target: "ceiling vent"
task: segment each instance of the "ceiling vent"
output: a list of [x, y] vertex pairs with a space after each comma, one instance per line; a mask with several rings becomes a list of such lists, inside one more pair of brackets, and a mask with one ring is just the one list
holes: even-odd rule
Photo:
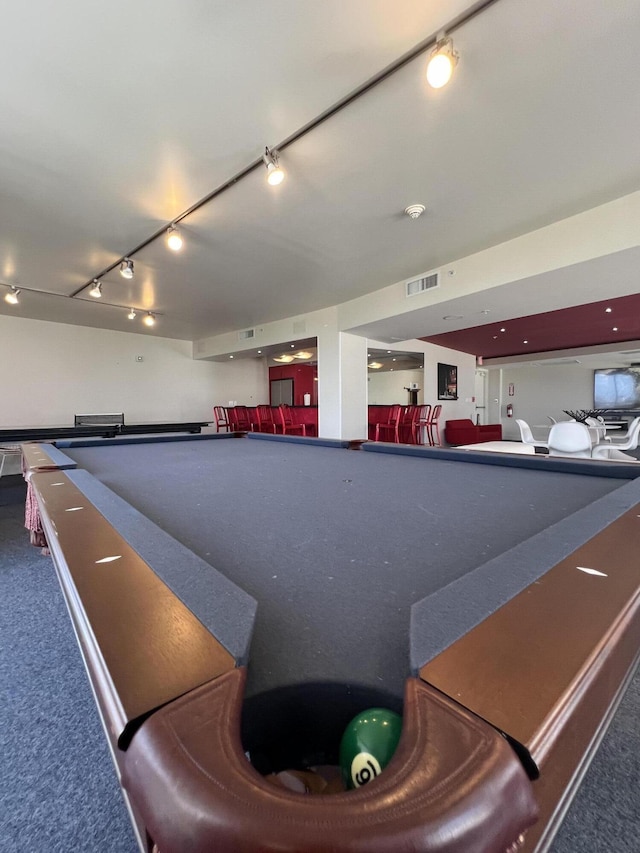
[[255, 329], [249, 329], [243, 330], [238, 332], [238, 338], [241, 340], [245, 340], [254, 338], [255, 334]]
[[417, 279], [406, 281], [406, 296], [409, 297], [439, 287], [439, 275], [437, 272], [432, 274], [421, 277]]

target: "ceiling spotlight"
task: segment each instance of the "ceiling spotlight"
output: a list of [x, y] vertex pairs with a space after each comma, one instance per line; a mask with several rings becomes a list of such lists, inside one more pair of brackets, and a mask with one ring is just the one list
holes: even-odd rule
[[278, 185], [284, 180], [285, 174], [279, 164], [279, 156], [277, 151], [273, 151], [266, 147], [263, 158], [267, 171], [267, 182], [272, 186]]
[[406, 207], [404, 212], [412, 219], [416, 219], [423, 214], [426, 209], [424, 205], [420, 204], [413, 204]]
[[369, 369], [379, 369], [383, 367], [383, 364], [378, 362], [373, 361], [368, 364]]
[[132, 279], [134, 275], [134, 265], [132, 260], [125, 258], [120, 264], [119, 270], [122, 277], [128, 280]]
[[153, 313], [149, 312], [147, 312], [147, 313], [143, 319], [143, 322], [146, 326], [151, 327], [155, 325], [155, 317]]
[[459, 54], [454, 50], [452, 38], [444, 37], [438, 40], [430, 56], [427, 68], [426, 75], [428, 83], [434, 88], [440, 88], [448, 83], [459, 58]]
[[169, 249], [175, 252], [180, 251], [183, 246], [183, 239], [180, 232], [173, 224], [167, 231], [166, 242]]
[[11, 305], [15, 305], [19, 303], [18, 295], [20, 292], [20, 290], [14, 286], [11, 286], [11, 290], [5, 294], [5, 301]]
[[102, 294], [102, 284], [96, 279], [94, 279], [92, 288], [89, 291], [89, 295], [95, 298], [101, 298]]
[[127, 318], [130, 320], [134, 320], [136, 317], [136, 312], [132, 307], [127, 315]]

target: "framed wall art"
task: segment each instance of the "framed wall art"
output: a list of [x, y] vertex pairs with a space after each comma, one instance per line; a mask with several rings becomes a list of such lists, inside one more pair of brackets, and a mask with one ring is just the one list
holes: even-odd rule
[[438, 400], [458, 400], [457, 379], [457, 366], [440, 363], [437, 364], [438, 373]]

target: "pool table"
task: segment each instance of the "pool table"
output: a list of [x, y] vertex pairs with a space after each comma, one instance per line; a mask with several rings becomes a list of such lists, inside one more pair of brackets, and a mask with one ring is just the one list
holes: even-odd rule
[[[176, 853], [191, 851], [432, 851], [464, 853], [546, 849], [637, 663], [640, 640], [640, 583], [637, 570], [640, 465], [369, 443], [356, 443], [297, 437], [222, 434], [69, 441], [23, 447], [29, 485], [41, 508], [42, 520], [142, 850]], [[336, 763], [340, 735], [354, 713], [381, 705], [403, 714], [402, 736], [392, 762], [372, 783], [350, 792], [306, 796], [278, 785], [278, 772], [291, 768], [325, 768]]]

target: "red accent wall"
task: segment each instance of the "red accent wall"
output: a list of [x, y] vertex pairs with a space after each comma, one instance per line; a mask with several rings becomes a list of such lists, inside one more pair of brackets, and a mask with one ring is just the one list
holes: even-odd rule
[[269, 368], [269, 380], [288, 379], [293, 379], [293, 405], [298, 406], [304, 406], [304, 394], [308, 392], [311, 396], [311, 405], [317, 406], [317, 366], [292, 363]]

